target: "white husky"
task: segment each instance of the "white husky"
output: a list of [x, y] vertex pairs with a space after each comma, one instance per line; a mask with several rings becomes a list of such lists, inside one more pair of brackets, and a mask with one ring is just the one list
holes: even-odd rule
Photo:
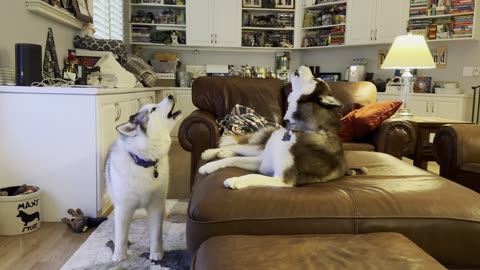
[[128, 233], [130, 222], [135, 210], [139, 208], [145, 208], [147, 212], [150, 236], [150, 260], [159, 260], [163, 257], [162, 240], [162, 224], [169, 178], [169, 171], [168, 154], [171, 143], [170, 132], [181, 115], [180, 111], [174, 112], [175, 100], [171, 95], [158, 104], [150, 104], [143, 106], [137, 114], [130, 116], [129, 122], [116, 127], [120, 134], [112, 146], [106, 162], [105, 173], [109, 193], [114, 205], [114, 221], [115, 231], [113, 261], [121, 261], [127, 258], [127, 251]]

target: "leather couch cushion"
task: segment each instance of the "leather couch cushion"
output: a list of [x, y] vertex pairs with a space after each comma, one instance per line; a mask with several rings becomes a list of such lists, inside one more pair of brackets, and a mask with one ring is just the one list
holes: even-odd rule
[[354, 140], [363, 138], [369, 134], [374, 130], [385, 120], [389, 118], [396, 113], [396, 112], [400, 107], [402, 103], [401, 101], [384, 101], [365, 106], [359, 109], [354, 110], [350, 112], [341, 119], [342, 126], [339, 132], [339, 135], [343, 142], [353, 142]]
[[232, 108], [238, 104], [251, 108], [257, 112], [261, 116], [272, 119], [277, 123], [282, 124], [285, 110], [286, 99], [283, 94], [284, 82], [278, 79], [262, 79], [231, 77], [201, 77], [194, 80], [192, 87], [192, 99], [193, 103], [197, 108], [211, 113], [217, 118], [222, 118], [231, 112]]
[[333, 270], [354, 269], [358, 270], [385, 269], [395, 270], [422, 269], [446, 269], [403, 235], [396, 233], [374, 233], [360, 235], [304, 235], [282, 236], [252, 236], [238, 235], [213, 237], [203, 243], [193, 259], [192, 270], [222, 270], [227, 269], [234, 270], [247, 269], [251, 270], [258, 269], [264, 270], [293, 269], [328, 269]]
[[356, 151], [346, 151], [346, 158], [350, 167], [367, 167], [370, 174], [346, 177], [335, 181], [292, 188], [263, 187], [240, 190], [229, 190], [224, 188], [223, 181], [227, 178], [246, 174], [251, 172], [236, 168], [223, 169], [206, 176], [197, 175], [190, 199], [187, 228], [187, 241], [190, 251], [195, 251], [203, 241], [214, 236], [229, 234], [267, 235], [278, 234], [356, 234], [387, 231], [398, 232], [406, 236], [443, 264], [480, 267], [480, 259], [477, 254], [480, 249], [480, 194], [431, 173], [405, 163], [392, 156], [378, 152]]

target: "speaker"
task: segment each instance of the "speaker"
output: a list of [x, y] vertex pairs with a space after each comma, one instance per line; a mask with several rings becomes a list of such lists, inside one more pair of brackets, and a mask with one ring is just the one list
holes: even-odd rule
[[15, 46], [15, 53], [16, 81], [16, 85], [21, 86], [30, 86], [34, 82], [42, 82], [42, 46], [37, 44], [16, 43]]

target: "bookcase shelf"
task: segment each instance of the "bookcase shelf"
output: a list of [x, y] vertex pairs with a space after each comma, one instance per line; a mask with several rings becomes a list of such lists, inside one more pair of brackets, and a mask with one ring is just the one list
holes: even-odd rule
[[427, 41], [437, 41], [460, 40], [476, 39], [479, 31], [474, 28], [478, 28], [478, 19], [476, 15], [478, 8], [475, 0], [468, 1], [462, 0], [453, 0], [445, 2], [437, 0], [411, 0], [408, 24], [408, 32], [416, 34], [424, 35]]

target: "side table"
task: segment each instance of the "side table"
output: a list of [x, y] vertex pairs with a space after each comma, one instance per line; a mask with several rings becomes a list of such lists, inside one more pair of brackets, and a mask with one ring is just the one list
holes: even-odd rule
[[471, 123], [468, 122], [456, 120], [437, 117], [418, 117], [413, 117], [404, 119], [412, 124], [416, 130], [417, 135], [417, 139], [414, 153], [408, 156], [408, 157], [413, 159], [414, 166], [427, 170], [428, 161], [434, 161], [432, 150], [432, 145], [434, 134], [436, 133], [437, 129], [446, 124], [459, 123]]

